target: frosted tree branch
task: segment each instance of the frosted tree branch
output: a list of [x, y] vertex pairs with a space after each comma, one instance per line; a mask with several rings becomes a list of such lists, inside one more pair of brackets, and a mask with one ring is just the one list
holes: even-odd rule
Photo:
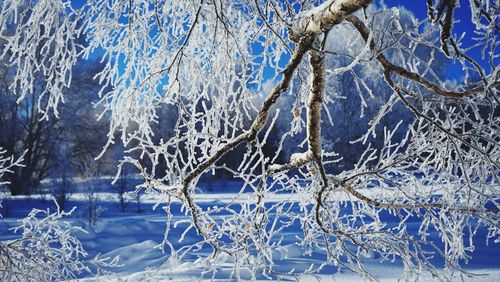
[[[303, 255], [324, 254], [324, 263], [304, 271], [313, 275], [329, 267], [353, 271], [368, 279], [376, 279], [364, 266], [366, 254], [374, 253], [381, 261], [401, 260], [405, 278], [412, 279], [426, 271], [445, 280], [455, 278], [455, 271], [472, 276], [461, 268], [474, 248], [473, 229], [487, 228], [486, 240], [498, 242], [500, 127], [498, 123], [499, 92], [498, 41], [499, 7], [486, 0], [468, 1], [476, 34], [457, 36], [453, 30], [459, 1], [427, 1], [428, 19], [418, 20], [407, 10], [369, 4], [373, 1], [351, 0], [304, 1], [224, 0], [177, 1], [95, 0], [76, 10], [66, 1], [37, 1], [35, 5], [27, 5], [28, 1], [3, 1], [0, 25], [0, 40], [6, 42], [0, 58], [9, 58], [16, 77], [11, 89], [21, 98], [31, 91], [34, 76], [44, 76], [47, 90], [38, 110], [47, 113], [63, 100], [62, 91], [70, 82], [73, 61], [102, 53], [104, 68], [96, 77], [102, 85], [98, 107], [104, 109], [100, 118], [111, 119], [106, 149], [119, 141], [127, 148], [117, 171], [130, 164], [145, 178], [136, 191], [145, 190], [165, 210], [167, 226], [163, 246], [169, 248], [172, 260], [181, 260], [191, 252], [212, 248], [212, 255], [199, 260], [206, 262], [205, 271], [213, 273], [229, 262], [232, 266], [231, 278], [240, 279], [246, 270], [254, 280], [259, 273], [270, 279], [286, 275], [276, 270], [277, 251], [285, 247], [283, 232], [298, 227], [302, 233], [297, 242]], [[221, 173], [235, 178], [239, 183], [229, 202], [212, 206], [198, 203], [200, 187]], [[453, 62], [462, 67], [463, 77], [449, 76], [444, 69]], [[175, 222], [171, 205], [179, 200], [186, 218]], [[200, 237], [175, 250], [175, 240], [181, 242], [194, 229]], [[418, 234], [409, 234], [407, 223], [418, 216]], [[442, 271], [432, 263], [436, 255], [442, 258], [446, 269]], [[79, 36], [84, 34], [88, 45], [77, 44]], [[393, 227], [386, 218], [395, 217], [400, 223]], [[439, 235], [439, 244], [429, 237], [430, 233]], [[481, 48], [480, 59], [472, 51]], [[182, 235], [173, 239], [174, 229]], [[4, 167], [13, 161], [4, 158]], [[309, 67], [301, 62], [308, 57]]]

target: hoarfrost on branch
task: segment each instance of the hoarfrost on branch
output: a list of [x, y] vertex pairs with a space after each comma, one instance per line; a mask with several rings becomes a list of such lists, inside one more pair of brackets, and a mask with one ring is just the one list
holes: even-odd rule
[[[280, 231], [289, 226], [300, 225], [304, 235], [301, 245], [305, 254], [320, 250], [325, 254], [325, 265], [311, 267], [310, 274], [330, 263], [373, 279], [364, 266], [362, 257], [374, 251], [382, 260], [402, 259], [406, 276], [426, 271], [447, 278], [456, 270], [468, 274], [460, 267], [474, 248], [471, 239], [477, 227], [483, 225], [489, 230], [487, 240], [499, 241], [498, 211], [500, 151], [498, 39], [499, 5], [487, 0], [469, 2], [476, 31], [472, 38], [473, 48], [481, 48], [481, 59], [470, 55], [471, 43], [453, 31], [454, 11], [463, 1], [427, 1], [428, 19], [419, 20], [403, 9], [391, 8], [359, 0], [318, 1], [202, 0], [185, 1], [109, 0], [88, 1], [81, 9], [73, 9], [68, 1], [3, 1], [0, 38], [7, 42], [2, 54], [11, 53], [11, 63], [18, 71], [13, 87], [21, 99], [32, 86], [33, 75], [43, 74], [48, 80], [46, 95], [39, 108], [47, 114], [62, 100], [61, 89], [70, 83], [72, 65], [79, 55], [86, 58], [96, 53], [103, 54], [104, 69], [97, 77], [102, 84], [100, 105], [111, 119], [108, 147], [118, 139], [128, 148], [122, 164], [131, 163], [143, 175], [144, 183], [137, 187], [153, 195], [169, 214], [173, 199], [179, 200], [190, 219], [187, 226], [181, 227], [167, 216], [168, 226], [163, 246], [179, 257], [206, 244], [212, 247], [213, 255], [205, 259], [212, 270], [226, 262], [233, 262], [235, 278], [244, 267], [254, 273], [273, 275], [274, 250], [281, 246]], [[358, 98], [362, 120], [368, 109], [378, 108], [378, 113], [372, 116], [365, 133], [350, 142], [365, 148], [351, 169], [335, 169], [343, 159], [321, 128], [338, 122], [345, 113], [333, 110], [334, 105]], [[224, 171], [243, 183], [230, 205], [203, 209], [197, 203], [196, 187], [201, 178]], [[161, 121], [157, 110], [167, 105], [176, 119], [174, 133], [167, 139], [156, 140], [152, 125]], [[172, 228], [196, 229], [201, 241], [175, 251], [168, 232]], [[267, 156], [263, 149], [275, 127], [288, 123], [292, 125], [283, 132], [274, 156]], [[439, 70], [440, 64], [452, 61], [460, 64], [464, 78], [457, 82]], [[408, 234], [405, 223], [415, 216], [421, 219], [419, 234]], [[355, 93], [340, 93], [339, 82], [346, 77], [355, 83]], [[381, 125], [398, 109], [411, 119], [393, 121], [390, 127]], [[295, 100], [291, 115], [286, 115], [278, 105], [292, 96]], [[436, 254], [444, 259], [446, 272], [440, 273], [430, 261]], [[432, 231], [438, 232], [445, 248], [437, 248], [427, 235]], [[385, 220], [387, 214], [400, 218], [399, 226], [389, 226]], [[228, 155], [239, 160], [239, 165], [231, 166], [224, 161]], [[80, 34], [85, 34], [88, 45], [77, 44]], [[292, 156], [288, 162], [278, 162], [282, 155]], [[292, 200], [282, 200], [281, 192], [289, 193]], [[239, 156], [230, 155], [236, 151], [247, 151]], [[344, 132], [335, 132], [341, 139]]]

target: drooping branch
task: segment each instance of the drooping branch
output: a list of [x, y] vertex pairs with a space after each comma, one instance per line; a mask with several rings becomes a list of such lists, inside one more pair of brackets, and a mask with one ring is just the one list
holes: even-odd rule
[[[414, 81], [429, 89], [439, 95], [446, 97], [460, 98], [476, 94], [486, 90], [485, 86], [481, 86], [461, 92], [452, 92], [443, 90], [434, 84], [425, 79], [421, 76], [389, 62], [387, 58], [381, 53], [376, 57], [381, 64], [384, 70], [384, 77], [389, 86], [393, 89], [400, 99], [416, 116], [425, 120], [432, 124], [451, 137], [459, 140], [466, 145], [482, 155], [492, 164], [497, 168], [500, 169], [500, 165], [497, 161], [493, 160], [489, 154], [480, 148], [468, 142], [456, 134], [446, 129], [427, 116], [419, 112], [401, 93], [406, 91], [398, 87], [397, 87], [390, 76], [390, 73], [395, 73], [401, 76]], [[354, 25], [365, 41], [368, 40], [370, 32], [364, 23], [358, 18], [352, 15], [346, 18], [346, 19]], [[375, 52], [376, 46], [372, 39], [370, 43], [370, 48]], [[492, 85], [492, 87], [500, 86], [500, 81], [495, 81]]]
[[289, 63], [285, 68], [283, 72], [283, 76], [279, 84], [273, 90], [270, 96], [264, 102], [251, 127], [246, 131], [224, 145], [206, 160], [201, 163], [184, 178], [182, 185], [182, 193], [191, 212], [193, 223], [198, 233], [209, 239], [209, 235], [200, 224], [199, 220], [198, 209], [191, 196], [190, 189], [192, 182], [202, 174], [222, 156], [243, 142], [249, 142], [255, 139], [260, 131], [265, 125], [270, 109], [276, 102], [279, 97], [288, 87], [293, 77], [295, 71], [298, 67], [303, 57], [311, 47], [314, 37], [312, 36], [305, 36], [300, 40], [295, 53], [292, 57]]
[[[421, 204], [384, 203], [368, 197], [357, 191], [345, 181], [336, 181], [332, 182], [327, 179], [319, 192], [315, 209], [316, 215], [316, 219], [321, 228], [325, 230], [321, 221], [319, 211], [322, 205], [322, 196], [329, 186], [333, 184], [340, 186], [347, 192], [367, 204], [378, 208], [391, 209], [445, 209], [453, 211], [476, 213], [486, 212], [487, 211], [470, 208], [465, 208], [447, 207], [439, 203]], [[442, 90], [438, 87], [415, 73], [406, 70], [389, 62], [383, 54], [378, 54], [377, 59], [383, 66], [386, 79], [392, 88], [396, 88], [389, 76], [389, 73], [393, 72], [399, 75], [417, 82], [422, 85], [440, 95], [443, 96], [456, 98], [475, 94], [485, 90], [483, 87], [478, 87], [462, 93], [458, 93]], [[290, 164], [280, 167], [279, 170], [305, 164], [309, 161], [316, 160], [320, 167], [320, 171], [324, 176], [324, 171], [320, 157], [316, 157], [311, 150], [317, 149], [321, 150], [321, 144], [317, 145], [311, 137], [315, 135], [315, 131], [309, 129], [315, 129], [314, 107], [309, 103], [307, 120], [308, 124], [308, 139], [309, 151], [294, 159]], [[362, 35], [363, 39], [369, 43], [371, 49], [375, 52], [375, 44], [369, 37], [370, 32], [363, 22], [353, 15], [349, 15], [346, 19], [353, 23]], [[466, 142], [467, 145], [477, 150], [488, 158], [497, 168], [499, 165], [481, 150]], [[458, 138], [455, 134], [450, 133], [452, 137]], [[441, 131], [446, 131], [441, 126]], [[316, 74], [313, 67], [313, 75]], [[495, 209], [490, 211], [497, 211]]]
[[385, 203], [369, 197], [359, 192], [351, 185], [345, 180], [340, 181], [336, 179], [334, 180], [330, 179], [330, 184], [334, 185], [338, 185], [356, 198], [364, 202], [369, 205], [379, 208], [388, 209], [445, 209], [451, 211], [455, 211], [473, 213], [494, 212], [499, 210], [497, 208], [487, 209], [484, 210], [480, 209], [464, 207], [458, 207], [446, 206], [440, 203], [418, 203], [414, 204], [392, 203]]
[[481, 154], [493, 165], [498, 169], [500, 169], [500, 163], [492, 158], [488, 153], [479, 147], [470, 143], [457, 134], [445, 128], [441, 125], [428, 116], [422, 113], [401, 94], [408, 92], [400, 87], [396, 86], [394, 82], [390, 76], [387, 70], [384, 73], [384, 77], [386, 81], [406, 107], [417, 117], [425, 120], [449, 136], [460, 141], [465, 145]]
[[[182, 44], [175, 54], [170, 64], [166, 67], [159, 70], [156, 70], [152, 72], [134, 88], [132, 94], [139, 90], [144, 84], [152, 79], [152, 77], [157, 76], [163, 73], [169, 72], [174, 66], [177, 61], [177, 66], [181, 64], [184, 53], [185, 47], [189, 44], [193, 31], [198, 24], [202, 9], [204, 4], [204, 0], [201, 0], [199, 5], [196, 11], [193, 21], [190, 26], [185, 36], [185, 38]], [[158, 27], [161, 31], [161, 24], [157, 19], [158, 23]], [[157, 2], [154, 7], [157, 8]], [[178, 79], [177, 77], [174, 79]]]
[[[422, 76], [414, 72], [409, 71], [401, 67], [391, 63], [382, 53], [379, 53], [376, 58], [380, 62], [384, 69], [392, 73], [394, 73], [400, 76], [418, 83], [428, 89], [440, 96], [454, 98], [461, 98], [479, 93], [485, 90], [485, 86], [480, 86], [467, 90], [461, 92], [455, 91], [450, 91], [444, 90], [439, 87], [426, 79]], [[368, 28], [360, 19], [355, 16], [351, 15], [347, 17], [346, 16], [346, 20], [352, 23], [357, 30], [365, 41], [368, 40], [370, 32]], [[376, 51], [376, 47], [373, 39], [370, 43], [370, 48], [372, 51]], [[500, 81], [495, 81], [490, 87], [495, 87], [500, 86]]]
[[[372, 2], [369, 0], [340, 0], [336, 1], [330, 0], [319, 6], [306, 12], [299, 14], [292, 24], [290, 31], [290, 38], [294, 41], [299, 43], [297, 49], [290, 62], [283, 72], [283, 77], [281, 81], [273, 90], [271, 94], [264, 102], [250, 129], [246, 131], [224, 145], [207, 159], [201, 163], [184, 178], [181, 189], [192, 216], [193, 223], [198, 233], [203, 235], [207, 241], [210, 237], [200, 223], [198, 209], [191, 196], [190, 189], [193, 181], [197, 178], [226, 153], [242, 143], [254, 140], [265, 125], [270, 108], [277, 100], [283, 91], [287, 89], [295, 71], [300, 63], [305, 53], [311, 49], [313, 43], [319, 34], [329, 30], [335, 25], [339, 23], [347, 16]], [[311, 54], [311, 63], [313, 71], [313, 78], [310, 99], [308, 103], [308, 136], [309, 150], [297, 160], [297, 164], [306, 164], [310, 158], [315, 160], [320, 167], [320, 171], [325, 187], [328, 185], [321, 158], [320, 114], [324, 84], [324, 58], [314, 50]], [[210, 241], [211, 246], [217, 249], [215, 244]]]

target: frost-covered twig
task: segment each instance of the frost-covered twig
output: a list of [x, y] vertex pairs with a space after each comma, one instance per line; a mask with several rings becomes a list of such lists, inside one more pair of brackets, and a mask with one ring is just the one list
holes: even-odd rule
[[71, 232], [76, 231], [85, 232], [79, 228], [71, 226], [69, 222], [63, 220], [64, 217], [71, 215], [75, 208], [67, 212], [59, 210], [53, 213], [48, 210], [42, 210], [34, 209], [23, 219], [18, 227], [13, 228], [14, 232], [21, 233], [19, 238], [0, 242], [0, 278], [4, 281], [45, 281], [73, 279], [84, 273], [92, 273], [101, 274], [107, 268], [117, 266], [118, 257], [113, 259], [97, 257], [91, 260], [87, 260], [88, 253], [84, 249], [81, 243]]
[[190, 191], [193, 180], [198, 178], [203, 173], [221, 157], [227, 152], [233, 149], [241, 143], [253, 141], [264, 126], [266, 122], [268, 114], [272, 105], [274, 105], [279, 97], [287, 88], [293, 76], [303, 57], [310, 48], [314, 39], [313, 37], [306, 36], [300, 40], [296, 52], [283, 72], [283, 77], [280, 83], [275, 87], [270, 95], [263, 104], [252, 125], [249, 129], [220, 148], [204, 162], [200, 164], [183, 179], [182, 192], [187, 203], [190, 209], [194, 224], [198, 232], [204, 236], [209, 241], [216, 251], [219, 250], [215, 243], [211, 242], [211, 236], [205, 231], [205, 227], [203, 227], [198, 215], [197, 207], [192, 199]]
[[[203, 260], [207, 263], [206, 271], [214, 273], [228, 262], [232, 265], [231, 278], [239, 279], [246, 268], [254, 280], [259, 273], [268, 278], [278, 275], [276, 252], [286, 247], [283, 232], [298, 227], [303, 232], [296, 241], [304, 255], [325, 254], [324, 262], [303, 272], [314, 275], [333, 265], [355, 272], [368, 279], [376, 279], [365, 267], [364, 257], [373, 255], [383, 261], [401, 260], [406, 278], [426, 272], [448, 280], [470, 257], [477, 228], [487, 228], [486, 240], [498, 241], [500, 130], [496, 113], [499, 107], [498, 30], [499, 7], [486, 0], [470, 1], [472, 21], [476, 26], [475, 35], [457, 36], [453, 31], [457, 1], [427, 1], [430, 19], [416, 19], [408, 10], [367, 5], [372, 2], [362, 0], [288, 1], [144, 1], [98, 0], [87, 2], [82, 8], [56, 18], [80, 19], [89, 45], [84, 51], [85, 58], [96, 52], [104, 54], [104, 67], [97, 77], [102, 84], [100, 107], [104, 108], [102, 115], [111, 119], [107, 148], [119, 138], [127, 149], [120, 165], [131, 164], [144, 176], [144, 183], [136, 188], [152, 195], [167, 214], [168, 226], [162, 246], [167, 246], [172, 250], [171, 262], [181, 260], [189, 253], [210, 245], [215, 251]], [[211, 174], [227, 173], [242, 182], [228, 203], [211, 206], [197, 205], [197, 185]], [[170, 208], [173, 199], [180, 199], [186, 219], [175, 221]], [[462, 65], [463, 79], [447, 74], [443, 67], [449, 62]], [[200, 240], [176, 249], [174, 240], [182, 241], [195, 228]], [[445, 262], [446, 271], [442, 274], [432, 262], [432, 256], [441, 256]], [[417, 232], [410, 233], [408, 221], [421, 218]], [[4, 1], [3, 11], [13, 11], [18, 1]], [[307, 54], [311, 57], [310, 69], [299, 63]], [[168, 235], [174, 228], [182, 229], [180, 239]], [[62, 48], [60, 53], [68, 63], [73, 57]], [[439, 233], [440, 246], [428, 235]], [[47, 1], [40, 1], [45, 11], [57, 9], [47, 6]], [[67, 76], [69, 68], [64, 68], [58, 77]], [[33, 41], [42, 48], [49, 41]], [[25, 81], [26, 70], [16, 81]], [[482, 50], [481, 59], [472, 50]], [[30, 52], [21, 50], [14, 58]], [[361, 113], [351, 108], [360, 105]]]
[[12, 173], [12, 169], [15, 167], [22, 167], [23, 157], [25, 153], [18, 158], [17, 159], [12, 156], [6, 156], [6, 150], [3, 150], [0, 146], [0, 185], [8, 184], [8, 182], [2, 180], [3, 176], [8, 173]]
[[[382, 53], [377, 55], [377, 59], [387, 71], [395, 73], [403, 77], [414, 81], [422, 85], [432, 91], [438, 95], [445, 97], [457, 98], [461, 98], [483, 92], [487, 89], [483, 86], [479, 86], [472, 88], [468, 90], [460, 91], [450, 91], [444, 90], [439, 87], [426, 79], [422, 76], [416, 73], [409, 71], [404, 68], [391, 63], [387, 59]], [[351, 15], [345, 19], [349, 21], [355, 26], [362, 36], [365, 41], [369, 40], [370, 36], [370, 32], [366, 26], [360, 19], [355, 16]], [[496, 87], [500, 86], [500, 81], [494, 80], [489, 87]], [[376, 49], [375, 42], [371, 41], [370, 47], [374, 52]]]

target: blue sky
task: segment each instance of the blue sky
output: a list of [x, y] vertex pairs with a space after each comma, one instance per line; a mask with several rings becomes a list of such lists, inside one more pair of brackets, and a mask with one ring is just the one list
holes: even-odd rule
[[[453, 26], [453, 34], [461, 35], [464, 31], [466, 35], [463, 40], [463, 47], [469, 46], [475, 43], [470, 39], [474, 36], [475, 25], [471, 22], [471, 13], [468, 0], [459, 0], [460, 6], [455, 11], [455, 20], [459, 21]], [[426, 1], [422, 0], [408, 0], [404, 1], [392, 0], [379, 0], [373, 2], [377, 5], [383, 3], [389, 7], [403, 7], [413, 13], [417, 18], [422, 20], [427, 17], [427, 10]], [[460, 81], [463, 76], [462, 66], [457, 62], [450, 60], [447, 66], [447, 70], [450, 80], [455, 80]], [[485, 67], [486, 67], [487, 73], [489, 73], [487, 61], [481, 59], [481, 47], [477, 47], [469, 51], [469, 55]], [[85, 0], [72, 0], [74, 7], [78, 8], [82, 6]], [[273, 77], [273, 69], [266, 69], [267, 77]], [[97, 54], [93, 54], [97, 56], [102, 55], [102, 50], [98, 50]], [[284, 61], [283, 65], [287, 63]]]
[[[454, 10], [454, 18], [456, 22], [453, 27], [452, 34], [455, 34], [459, 36], [465, 32], [465, 36], [462, 41], [463, 45], [462, 47], [467, 47], [472, 45], [475, 43], [472, 39], [474, 36], [475, 26], [471, 20], [472, 16], [471, 15], [470, 5], [468, 0], [458, 0], [460, 6]], [[384, 3], [389, 7], [403, 7], [412, 12], [417, 18], [422, 20], [427, 17], [427, 8], [426, 1], [422, 0], [408, 0], [404, 1], [392, 0], [385, 0]], [[451, 59], [447, 67], [448, 73], [450, 79], [455, 79], [460, 81], [463, 75], [462, 67], [458, 62], [453, 63]], [[470, 56], [488, 70], [487, 73], [490, 73], [487, 61], [481, 58], [482, 46], [469, 50], [468, 55]]]

